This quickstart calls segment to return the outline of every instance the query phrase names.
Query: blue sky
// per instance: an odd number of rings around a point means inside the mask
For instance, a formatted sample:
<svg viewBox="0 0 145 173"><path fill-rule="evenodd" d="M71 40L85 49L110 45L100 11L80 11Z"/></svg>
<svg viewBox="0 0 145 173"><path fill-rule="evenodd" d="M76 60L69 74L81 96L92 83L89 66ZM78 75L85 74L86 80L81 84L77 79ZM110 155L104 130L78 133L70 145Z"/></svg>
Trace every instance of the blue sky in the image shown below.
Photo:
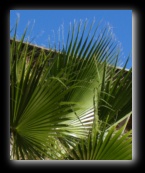
<svg viewBox="0 0 145 173"><path fill-rule="evenodd" d="M103 20L104 23L109 23L112 28L116 38L121 44L122 50L122 57L127 57L131 54L132 50L132 11L130 10L10 10L10 29L14 26L17 18L20 17L19 22L17 34L17 38L20 39L28 23L30 23L30 28L33 28L29 38L31 38L35 37L34 41L32 43L39 45L39 46L48 47L48 42L57 42L57 40L62 36L59 36L60 31L62 34L62 27L63 29L64 39L65 41L67 36L66 33L68 32L69 28L70 22L74 23L74 19L77 21L81 20L85 21L87 17L89 22L93 21L94 17L96 19L96 23L102 20ZM128 64L127 67L128 68L132 67L132 60L130 59ZM14 33L11 33L11 37L12 35Z"/></svg>

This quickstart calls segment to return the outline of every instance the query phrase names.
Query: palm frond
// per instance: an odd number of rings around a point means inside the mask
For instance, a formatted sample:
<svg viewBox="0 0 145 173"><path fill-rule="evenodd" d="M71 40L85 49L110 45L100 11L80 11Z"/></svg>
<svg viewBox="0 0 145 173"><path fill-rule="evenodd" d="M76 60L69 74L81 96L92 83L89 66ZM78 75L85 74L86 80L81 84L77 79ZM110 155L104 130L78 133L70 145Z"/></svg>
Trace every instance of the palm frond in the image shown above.
<svg viewBox="0 0 145 173"><path fill-rule="evenodd" d="M123 127L118 130L116 130L116 125L111 126L106 132L106 128L102 129L102 131L93 131L93 133L90 133L86 139L84 139L80 140L72 150L68 149L69 150L68 155L64 158L67 160L131 160L132 158L132 138L130 137L131 131L124 133L124 129L126 125L126 123Z"/></svg>
<svg viewBox="0 0 145 173"><path fill-rule="evenodd" d="M115 138L117 142L113 143L114 139L113 136L115 131L114 127L105 132L111 125L118 121L131 111L131 89L132 81L131 79L132 69L125 75L125 67L117 72L117 66L119 55L117 47L107 27L103 28L101 32L96 36L99 26L92 30L94 22L91 25L87 34L85 35L87 28L87 20L84 25L75 23L69 31L66 48L63 44L63 50L59 52L50 49L47 53L42 49L38 52L36 47L29 48L29 43L24 43L24 39L26 35L27 27L20 41L16 41L17 23L10 49L10 130L12 135L13 145L12 153L14 159L43 159L47 158L52 159L72 158L79 159L109 159L107 155L103 156L103 148L105 149L106 145L116 147L118 141L122 142L121 146L129 148L131 145L125 143L127 139L128 135L121 139L119 135ZM98 122L104 122L109 114L108 122L109 126L104 129L98 126ZM122 155L114 157L118 159L129 158ZM70 150L73 156L67 156ZM104 133L108 133L107 134L104 141ZM93 35L90 38L90 34L93 30ZM111 155L110 159L115 159ZM121 134L121 130L117 133ZM96 150L96 145L99 146ZM92 131L92 135L89 133ZM85 154L87 150L87 155Z"/></svg>

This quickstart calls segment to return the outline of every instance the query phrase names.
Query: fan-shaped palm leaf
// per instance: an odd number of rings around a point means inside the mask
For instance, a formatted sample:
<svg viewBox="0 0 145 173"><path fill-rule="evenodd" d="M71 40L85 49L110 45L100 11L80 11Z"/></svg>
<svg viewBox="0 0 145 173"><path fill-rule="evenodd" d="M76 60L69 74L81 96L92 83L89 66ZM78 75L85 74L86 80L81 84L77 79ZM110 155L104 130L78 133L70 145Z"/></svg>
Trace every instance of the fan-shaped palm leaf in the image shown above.
<svg viewBox="0 0 145 173"><path fill-rule="evenodd" d="M125 67L116 74L116 67L119 55L117 48L107 27L106 27L97 35L97 39L94 40L96 34L98 30L98 26L97 26L91 38L92 24L86 38L84 35L86 28L86 22L84 25L75 23L72 27L72 31L69 32L66 47L63 46L63 50L59 52L51 50L47 51L47 53L43 50L37 53L37 48L29 49L29 44L24 42L26 31L19 42L16 41L17 24L16 27L14 37L11 44L10 51L10 107L11 112L10 119L10 130L12 135L13 147L12 151L13 159L43 159L47 158L52 159L61 159L66 157L66 153L64 149L62 149L63 145L67 146L76 147L75 143L81 139L85 140L93 126L94 130L97 124L93 125L93 120L97 123L95 115L97 114L100 120L104 121L109 114L108 124L111 124L123 117L129 112L131 111L131 69L125 76ZM97 105L94 108L93 96L94 98L94 87L96 92L95 97ZM101 156L95 156L91 159L102 158ZM112 134L115 131L111 130ZM91 140L91 136L88 138Z"/></svg>
<svg viewBox="0 0 145 173"><path fill-rule="evenodd" d="M131 160L132 158L132 139L130 136L130 135L132 131L128 131L127 133L124 133L124 130L127 124L127 123L118 130L116 130L116 125L112 125L107 131L105 125L103 128L96 130L93 129L93 130L88 136L86 139L82 139L78 142L77 140L76 142L76 146L72 147L74 148L72 149L68 146L65 148L64 146L66 153L66 155L64 159L69 160ZM100 124L102 128L102 126L104 125ZM129 116L131 115L126 115Z"/></svg>

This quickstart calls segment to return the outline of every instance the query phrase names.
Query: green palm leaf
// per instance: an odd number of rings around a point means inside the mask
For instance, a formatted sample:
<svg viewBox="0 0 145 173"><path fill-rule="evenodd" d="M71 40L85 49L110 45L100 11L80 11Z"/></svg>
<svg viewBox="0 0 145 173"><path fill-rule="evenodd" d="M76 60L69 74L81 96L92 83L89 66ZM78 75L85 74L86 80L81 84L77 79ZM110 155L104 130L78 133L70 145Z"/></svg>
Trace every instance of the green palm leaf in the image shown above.
<svg viewBox="0 0 145 173"><path fill-rule="evenodd" d="M117 72L117 66L119 55L118 48L106 26L97 36L97 40L94 40L98 30L98 25L90 38L94 23L92 23L86 36L87 22L84 25L75 23L69 33L66 48L63 44L63 50L59 52L51 50L46 51L42 49L38 52L37 47L31 46L27 43L23 42L26 35L27 29L25 31L20 41L16 41L17 23L14 36L11 42L10 51L10 109L11 113L10 118L10 130L12 137L12 159L61 159L65 158L78 159L100 159L109 157L102 154L106 145L111 146L114 139L111 137L115 131L113 127L107 132L106 141L103 141L106 129L122 118L131 111L131 80L132 68L126 75L125 67ZM108 125L103 128L99 125L98 121L105 121L109 114ZM121 147L130 147L121 140L120 136L116 136L116 140L122 142ZM68 151L71 151L72 156L68 156ZM123 159L128 157L119 156ZM96 143L99 148L96 150ZM124 140L126 140L128 136L126 136ZM92 135L89 134L92 130ZM99 150L100 154L96 151ZM119 157L114 157L118 159Z"/></svg>
<svg viewBox="0 0 145 173"><path fill-rule="evenodd" d="M128 133L123 133L127 123L124 126L118 130L116 130L116 125L111 126L107 131L106 128L102 129L102 131L96 131L92 133L90 133L86 139L80 140L72 150L69 149L68 155L66 155L65 159L68 160L68 159L71 160L131 160L132 158L132 139L130 136L130 135L132 131L126 132Z"/></svg>

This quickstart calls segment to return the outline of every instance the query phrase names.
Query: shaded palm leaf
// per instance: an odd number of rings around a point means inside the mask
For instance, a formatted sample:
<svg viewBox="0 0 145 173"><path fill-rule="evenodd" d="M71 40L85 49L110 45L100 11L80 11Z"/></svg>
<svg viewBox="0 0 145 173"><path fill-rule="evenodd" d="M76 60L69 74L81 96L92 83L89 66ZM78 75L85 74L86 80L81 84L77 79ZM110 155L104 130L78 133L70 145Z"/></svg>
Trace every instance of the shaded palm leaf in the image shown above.
<svg viewBox="0 0 145 173"><path fill-rule="evenodd" d="M125 128L126 124L124 126L117 131L116 130L116 126L111 126L106 132L106 128L102 129L102 131L94 131L88 135L88 138L79 141L75 147L71 150L72 149L68 149L67 156L64 158L67 160L131 160L132 158L132 138L130 137L131 131L127 132L128 133L123 133Z"/></svg>

